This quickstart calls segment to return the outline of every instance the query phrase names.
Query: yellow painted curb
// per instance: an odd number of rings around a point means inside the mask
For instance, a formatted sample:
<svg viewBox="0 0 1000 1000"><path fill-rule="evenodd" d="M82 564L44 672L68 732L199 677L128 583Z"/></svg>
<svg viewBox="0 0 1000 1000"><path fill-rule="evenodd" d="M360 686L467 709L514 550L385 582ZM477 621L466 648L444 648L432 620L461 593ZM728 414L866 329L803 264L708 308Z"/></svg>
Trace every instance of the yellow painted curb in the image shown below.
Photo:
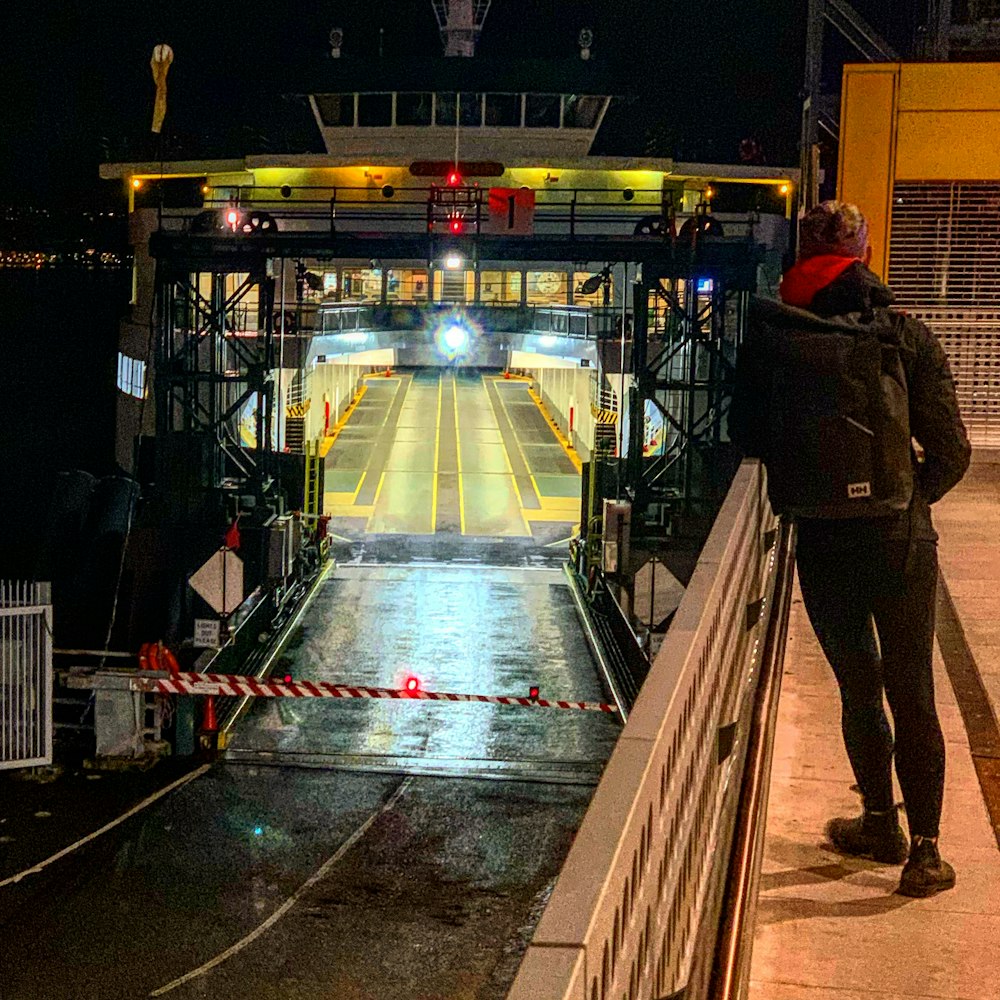
<svg viewBox="0 0 1000 1000"><path fill-rule="evenodd" d="M549 414L540 397L533 388L529 388L528 393L538 407L553 433L566 453L578 473L582 473L582 462L579 456Z"/></svg>

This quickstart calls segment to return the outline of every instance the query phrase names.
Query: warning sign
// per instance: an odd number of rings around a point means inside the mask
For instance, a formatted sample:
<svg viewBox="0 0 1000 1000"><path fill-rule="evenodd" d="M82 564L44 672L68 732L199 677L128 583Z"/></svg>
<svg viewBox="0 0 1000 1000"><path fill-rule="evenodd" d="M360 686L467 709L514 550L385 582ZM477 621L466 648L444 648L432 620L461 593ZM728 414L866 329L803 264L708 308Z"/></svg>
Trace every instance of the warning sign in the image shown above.
<svg viewBox="0 0 1000 1000"><path fill-rule="evenodd" d="M213 554L189 579L189 584L209 605L219 615L229 615L243 602L243 561L232 551L223 547Z"/></svg>
<svg viewBox="0 0 1000 1000"><path fill-rule="evenodd" d="M194 630L193 645L198 648L220 649L220 621L213 619L194 619Z"/></svg>

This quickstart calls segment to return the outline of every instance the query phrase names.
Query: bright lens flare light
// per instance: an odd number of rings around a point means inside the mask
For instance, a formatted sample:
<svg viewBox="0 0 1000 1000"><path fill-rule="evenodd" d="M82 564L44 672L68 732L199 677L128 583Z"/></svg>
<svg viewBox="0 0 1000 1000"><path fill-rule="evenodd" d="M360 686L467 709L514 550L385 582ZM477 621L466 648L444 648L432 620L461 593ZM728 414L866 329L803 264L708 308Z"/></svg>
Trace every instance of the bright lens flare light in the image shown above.
<svg viewBox="0 0 1000 1000"><path fill-rule="evenodd" d="M474 342L481 332L477 325L467 316L460 311L442 318L434 334L434 339L438 352L444 357L450 361L468 354Z"/></svg>
<svg viewBox="0 0 1000 1000"><path fill-rule="evenodd" d="M451 353L456 354L460 352L467 346L468 340L468 335L464 328L456 324L446 328L443 334L443 341L445 345Z"/></svg>
<svg viewBox="0 0 1000 1000"><path fill-rule="evenodd" d="M447 256L444 261L446 269L454 270L460 268L462 264L462 258L458 255L453 254Z"/></svg>

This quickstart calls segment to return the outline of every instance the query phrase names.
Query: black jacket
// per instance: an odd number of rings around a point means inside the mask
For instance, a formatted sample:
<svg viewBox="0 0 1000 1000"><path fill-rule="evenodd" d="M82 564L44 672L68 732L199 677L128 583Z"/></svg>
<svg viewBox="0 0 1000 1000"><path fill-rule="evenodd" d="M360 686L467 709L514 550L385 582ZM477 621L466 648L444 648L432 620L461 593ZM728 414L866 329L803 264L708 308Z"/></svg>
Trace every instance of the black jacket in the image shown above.
<svg viewBox="0 0 1000 1000"><path fill-rule="evenodd" d="M916 487L910 511L898 517L877 518L881 531L891 537L935 538L928 505L937 501L962 478L970 462L971 448L959 410L953 380L945 353L933 333L920 321L907 316L902 326L900 352L906 374L912 435L922 449L925 457L916 467ZM773 329L794 327L797 310L769 300L757 300L751 312L750 331L738 357L735 388L729 419L730 438L747 456L761 456L760 434L767 405L763 387L768 384L762 373L766 371L767 359L754 349L754 325L765 323ZM891 321L886 309L895 300L890 289L858 261L816 293L808 309L818 316L841 319L853 325L872 326ZM853 534L859 526L846 522L836 522Z"/></svg>

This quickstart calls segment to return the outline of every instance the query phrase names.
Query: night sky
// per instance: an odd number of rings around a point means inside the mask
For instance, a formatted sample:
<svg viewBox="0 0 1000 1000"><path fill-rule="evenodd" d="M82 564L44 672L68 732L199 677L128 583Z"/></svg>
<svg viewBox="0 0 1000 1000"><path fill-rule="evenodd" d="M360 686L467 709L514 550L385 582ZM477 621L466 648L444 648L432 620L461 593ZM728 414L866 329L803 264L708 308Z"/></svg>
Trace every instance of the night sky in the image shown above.
<svg viewBox="0 0 1000 1000"><path fill-rule="evenodd" d="M0 139L0 203L66 205L94 202L113 193L96 179L100 161L145 158L154 147L148 130L154 89L148 62L153 45L167 41L176 53L169 77L169 107L164 133L167 151L246 153L307 150L312 136L292 91L307 67L324 59L330 26L345 29L344 54L378 60L381 28L384 57L415 62L440 56L441 47L430 0L246 3L169 0L159 3L7 0L0 8L0 91L4 105ZM639 94L610 121L604 152L672 154L679 159L736 162L741 138L755 135L771 164L796 164L806 1L798 0L493 0L478 52L481 57L575 57L577 31L586 24L595 30L594 55ZM901 47L912 37L919 0L857 0L856 5ZM833 83L839 74L840 47L833 46L829 74Z"/></svg>

